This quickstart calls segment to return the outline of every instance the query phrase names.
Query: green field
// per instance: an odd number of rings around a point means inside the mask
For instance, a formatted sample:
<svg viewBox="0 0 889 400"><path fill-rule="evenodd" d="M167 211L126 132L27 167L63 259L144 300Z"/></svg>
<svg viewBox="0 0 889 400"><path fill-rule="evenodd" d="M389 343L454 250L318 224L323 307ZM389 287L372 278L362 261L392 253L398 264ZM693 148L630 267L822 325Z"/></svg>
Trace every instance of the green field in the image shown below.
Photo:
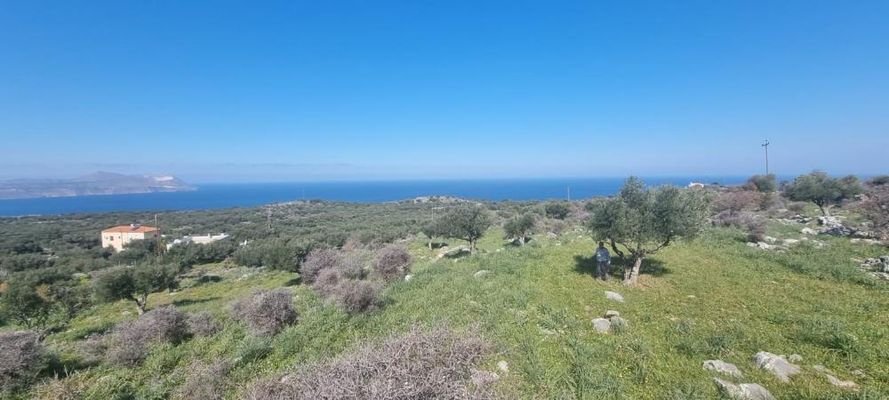
<svg viewBox="0 0 889 400"><path fill-rule="evenodd" d="M213 274L223 278L217 282L199 284L186 279L178 292L152 294L149 307L172 304L185 311L207 310L228 321L228 304L258 288L292 287L300 321L269 340L251 337L240 324L227 322L219 334L178 344L156 346L141 367L125 368L103 365L76 369L76 342L91 333L104 331L118 321L134 317L131 303L121 302L96 306L73 321L66 331L49 336L46 342L73 366L70 375L35 386L25 397L116 398L160 399L172 397L195 361L228 360L235 365L228 378L227 397L236 399L251 381L307 363L330 358L358 344L407 330L413 325L447 325L460 332L475 325L495 349L478 368L495 371L500 360L509 365L496 385L503 398L674 399L710 399L718 397L711 373L702 369L703 360L720 359L736 364L746 376L742 381L760 383L780 399L889 399L889 286L859 272L851 258L879 256L886 248L849 244L847 239L825 239L827 246L821 249L803 245L781 254L746 247L741 231L713 228L697 241L670 246L645 264L640 287L625 288L617 278L604 282L593 279L591 256L595 243L582 231L567 231L555 239L539 235L526 247L504 246L500 231L492 229L480 243L481 253L462 258L437 260L418 238L409 244L415 258L412 280L395 283L385 291L386 307L373 313L351 316L321 301L310 289L296 283L294 273L251 269L224 263L195 267L189 275ZM786 385L755 366L751 358L758 351L801 355L803 372ZM596 334L590 320L615 309L630 323L620 334ZM861 387L856 391L835 388L811 366L823 364L841 379L852 379ZM604 290L620 292L627 302L619 303L605 299ZM778 236L792 232L776 228L769 232ZM491 271L480 279L473 276L478 270Z"/></svg>

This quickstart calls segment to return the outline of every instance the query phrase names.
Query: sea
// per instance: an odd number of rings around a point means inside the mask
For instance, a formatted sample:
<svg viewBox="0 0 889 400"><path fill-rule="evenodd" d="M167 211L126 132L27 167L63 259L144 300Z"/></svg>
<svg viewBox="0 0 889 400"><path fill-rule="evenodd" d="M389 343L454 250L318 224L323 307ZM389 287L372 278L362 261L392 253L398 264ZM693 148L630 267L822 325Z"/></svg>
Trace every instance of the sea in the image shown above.
<svg viewBox="0 0 889 400"><path fill-rule="evenodd" d="M197 190L183 192L109 195L0 200L0 217L127 211L175 211L248 207L299 200L318 200L369 203L386 202L410 199L423 196L451 196L469 199L494 201L511 200L515 201L532 200L568 199L574 200L615 194L624 182L624 178L549 178L545 179L508 179L383 181L260 183L205 184L197 185ZM660 177L642 178L648 186L667 185L687 186L690 182L715 183L730 185L744 183L746 177Z"/></svg>

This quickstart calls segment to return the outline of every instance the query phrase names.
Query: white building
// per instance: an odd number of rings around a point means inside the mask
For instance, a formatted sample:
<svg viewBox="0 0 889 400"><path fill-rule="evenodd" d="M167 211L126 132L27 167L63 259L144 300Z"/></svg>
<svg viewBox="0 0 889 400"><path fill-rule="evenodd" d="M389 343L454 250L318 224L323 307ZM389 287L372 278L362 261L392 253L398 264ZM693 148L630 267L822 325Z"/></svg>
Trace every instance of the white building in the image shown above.
<svg viewBox="0 0 889 400"><path fill-rule="evenodd" d="M205 235L188 235L181 238L175 240L167 245L168 249L176 245L182 245L191 243L198 244L209 244L227 238L231 235L224 233L216 235L209 234Z"/></svg>

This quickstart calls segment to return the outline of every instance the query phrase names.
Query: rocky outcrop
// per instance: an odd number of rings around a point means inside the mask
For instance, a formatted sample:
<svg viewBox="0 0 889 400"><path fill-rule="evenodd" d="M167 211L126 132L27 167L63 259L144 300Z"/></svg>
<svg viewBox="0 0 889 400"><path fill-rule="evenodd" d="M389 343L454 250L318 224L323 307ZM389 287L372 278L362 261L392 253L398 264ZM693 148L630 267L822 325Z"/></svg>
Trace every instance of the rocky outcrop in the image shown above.
<svg viewBox="0 0 889 400"><path fill-rule="evenodd" d="M774 396L765 388L758 384L751 384L747 383L743 384L737 384L717 378L713 378L719 391L725 396L731 399L738 400L775 400Z"/></svg>
<svg viewBox="0 0 889 400"><path fill-rule="evenodd" d="M754 361L757 366L758 367L771 373L781 381L786 383L790 381L790 378L800 372L799 366L792 363L785 359L783 355L776 355L768 352L760 351L754 357Z"/></svg>
<svg viewBox="0 0 889 400"><path fill-rule="evenodd" d="M706 360L703 364L703 369L706 370L715 372L736 378L742 378L743 376L742 372L738 369L736 365L719 360Z"/></svg>

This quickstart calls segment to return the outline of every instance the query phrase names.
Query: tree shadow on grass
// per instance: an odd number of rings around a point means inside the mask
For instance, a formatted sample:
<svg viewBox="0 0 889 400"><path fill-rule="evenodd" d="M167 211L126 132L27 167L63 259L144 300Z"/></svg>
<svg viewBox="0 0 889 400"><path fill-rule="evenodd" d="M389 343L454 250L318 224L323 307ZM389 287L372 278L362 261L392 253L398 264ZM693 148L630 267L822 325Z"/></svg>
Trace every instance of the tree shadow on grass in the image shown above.
<svg viewBox="0 0 889 400"><path fill-rule="evenodd" d="M190 299L174 300L171 304L177 307L181 307L208 302L220 299L220 297L205 297L207 298L195 299Z"/></svg>
<svg viewBox="0 0 889 400"><path fill-rule="evenodd" d="M597 263L595 259L595 255L590 256L574 255L575 265L574 272L589 275L595 279L597 276ZM643 259L643 262L640 273L657 277L670 273L670 270L664 266L663 262L655 258ZM623 279L624 270L631 268L633 263L632 259L625 257L614 257L611 261L609 276L618 279Z"/></svg>

